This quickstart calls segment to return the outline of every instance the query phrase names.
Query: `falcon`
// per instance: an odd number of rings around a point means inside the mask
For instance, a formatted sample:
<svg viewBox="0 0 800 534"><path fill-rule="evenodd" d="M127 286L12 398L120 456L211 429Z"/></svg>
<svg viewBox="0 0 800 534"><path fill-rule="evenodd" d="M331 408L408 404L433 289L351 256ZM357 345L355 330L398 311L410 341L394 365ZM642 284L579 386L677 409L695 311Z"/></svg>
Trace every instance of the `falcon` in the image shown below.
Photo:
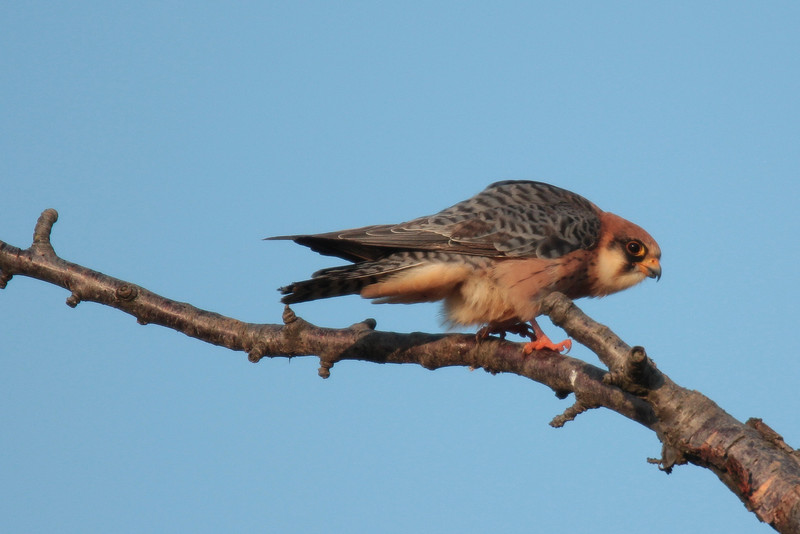
<svg viewBox="0 0 800 534"><path fill-rule="evenodd" d="M378 225L321 234L280 236L267 239L291 240L321 254L339 257L353 263L313 272L312 277L280 288L285 305L356 293L380 303L410 303L442 301L448 325L479 325L478 337L511 332L524 335L533 340L524 347L526 354L536 350L569 351L571 340L553 344L536 322L543 299L552 292L560 292L571 298L600 297L629 288L647 278L661 278L660 247L645 230L615 214L605 212L580 195L546 183L530 181L503 181L492 184L475 196L432 215L393 225Z"/></svg>

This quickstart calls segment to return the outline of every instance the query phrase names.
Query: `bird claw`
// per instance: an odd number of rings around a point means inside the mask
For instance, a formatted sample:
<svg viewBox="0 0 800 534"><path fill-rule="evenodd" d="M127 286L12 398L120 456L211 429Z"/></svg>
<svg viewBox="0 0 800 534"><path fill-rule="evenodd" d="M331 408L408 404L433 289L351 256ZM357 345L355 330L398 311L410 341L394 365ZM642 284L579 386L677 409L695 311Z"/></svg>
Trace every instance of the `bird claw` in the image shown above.
<svg viewBox="0 0 800 534"><path fill-rule="evenodd" d="M549 339L545 337L542 339L538 339L525 344L522 351L526 354L530 354L534 351L544 350L548 350L560 353L568 353L572 345L572 341L568 339L556 344L549 340Z"/></svg>
<svg viewBox="0 0 800 534"><path fill-rule="evenodd" d="M486 326L479 329L476 334L476 340L479 342L483 341L489 338L493 334L499 334L501 339L505 339L506 331L502 330L493 329L487 326Z"/></svg>
<svg viewBox="0 0 800 534"><path fill-rule="evenodd" d="M548 338L537 324L533 321L529 326L527 323L519 322L518 323L494 325L488 325L478 330L476 337L479 342L485 340L493 334L497 334L504 340L506 333L513 333L521 336L530 338L532 341L524 345L523 350L524 354L530 354L535 351L548 350L560 353L567 353L571 349L572 341L567 339L560 343L554 343Z"/></svg>
<svg viewBox="0 0 800 534"><path fill-rule="evenodd" d="M512 333L524 337L534 339L535 335L528 324L519 322L519 323L500 325L488 325L479 329L476 336L479 341L484 340L494 334L499 335L501 339L505 339L507 333Z"/></svg>

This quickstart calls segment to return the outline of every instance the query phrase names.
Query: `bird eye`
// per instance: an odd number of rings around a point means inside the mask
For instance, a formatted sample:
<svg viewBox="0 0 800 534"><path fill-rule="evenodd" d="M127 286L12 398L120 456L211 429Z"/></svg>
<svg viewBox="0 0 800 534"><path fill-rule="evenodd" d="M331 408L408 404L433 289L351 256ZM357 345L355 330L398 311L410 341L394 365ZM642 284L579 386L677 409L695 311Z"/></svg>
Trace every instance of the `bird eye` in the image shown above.
<svg viewBox="0 0 800 534"><path fill-rule="evenodd" d="M644 256L646 252L646 247L640 242L635 240L631 240L626 245L626 251L632 256L636 258L640 258Z"/></svg>

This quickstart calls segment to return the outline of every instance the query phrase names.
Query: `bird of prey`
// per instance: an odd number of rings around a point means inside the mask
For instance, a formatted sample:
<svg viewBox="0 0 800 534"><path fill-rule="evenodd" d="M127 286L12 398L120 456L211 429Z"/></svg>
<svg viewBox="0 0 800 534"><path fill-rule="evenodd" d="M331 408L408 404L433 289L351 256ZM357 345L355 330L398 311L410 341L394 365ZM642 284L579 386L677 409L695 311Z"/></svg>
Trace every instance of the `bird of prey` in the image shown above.
<svg viewBox="0 0 800 534"><path fill-rule="evenodd" d="M605 212L580 195L549 184L530 181L503 181L492 184L475 196L432 215L393 225L378 225L321 234L281 236L269 238L291 240L324 255L336 256L353 263L313 272L311 279L282 286L283 303L290 304L351 294L385 303L443 302L447 322L451 325L480 325L479 336L509 332L525 334L533 340L525 346L525 353L545 349L560 352L571 348L570 339L554 344L542 331L536 321L542 299L556 290L571 298L603 296L629 288L647 278L661 278L660 247L644 229L612 213Z"/></svg>

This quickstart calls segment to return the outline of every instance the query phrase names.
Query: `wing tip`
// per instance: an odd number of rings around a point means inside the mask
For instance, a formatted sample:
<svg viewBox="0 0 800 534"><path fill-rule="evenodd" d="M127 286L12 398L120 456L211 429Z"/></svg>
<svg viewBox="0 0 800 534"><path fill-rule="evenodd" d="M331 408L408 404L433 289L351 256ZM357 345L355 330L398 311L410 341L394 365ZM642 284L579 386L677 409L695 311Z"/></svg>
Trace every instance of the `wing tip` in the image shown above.
<svg viewBox="0 0 800 534"><path fill-rule="evenodd" d="M262 240L286 240L295 241L298 239L307 236L299 235L280 235L278 236L271 236L263 238Z"/></svg>

